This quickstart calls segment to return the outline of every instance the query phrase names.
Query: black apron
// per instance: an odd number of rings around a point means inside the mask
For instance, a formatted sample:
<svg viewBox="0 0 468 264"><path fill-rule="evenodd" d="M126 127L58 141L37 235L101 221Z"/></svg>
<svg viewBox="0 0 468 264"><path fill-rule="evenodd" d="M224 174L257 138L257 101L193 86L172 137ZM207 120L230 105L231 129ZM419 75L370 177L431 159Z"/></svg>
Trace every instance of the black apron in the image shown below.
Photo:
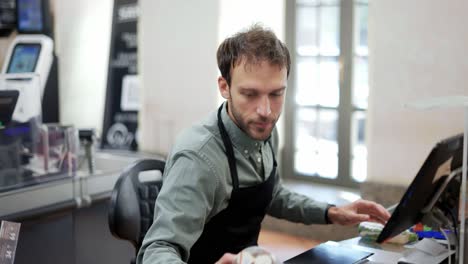
<svg viewBox="0 0 468 264"><path fill-rule="evenodd" d="M274 180L277 166L273 149L269 140L268 142L273 154L273 168L271 173L267 180L259 184L243 188L239 188L238 176L235 157L232 144L221 119L222 104L218 111L218 125L226 151L232 180L233 188L228 206L212 218L209 222L205 224L203 232L191 249L188 263L195 264L213 264L218 260L226 253L232 253L236 254L246 247L257 245L258 238L262 221L271 202L272 198L275 181Z"/></svg>

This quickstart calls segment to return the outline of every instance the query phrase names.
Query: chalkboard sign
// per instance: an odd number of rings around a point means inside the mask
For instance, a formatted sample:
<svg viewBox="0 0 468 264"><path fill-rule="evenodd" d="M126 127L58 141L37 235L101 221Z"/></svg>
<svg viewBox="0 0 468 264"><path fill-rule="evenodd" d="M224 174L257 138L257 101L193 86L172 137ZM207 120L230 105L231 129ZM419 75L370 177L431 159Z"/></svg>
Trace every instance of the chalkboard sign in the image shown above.
<svg viewBox="0 0 468 264"><path fill-rule="evenodd" d="M138 120L139 98L139 83L137 75L137 32L138 6L136 0L114 0L113 21L110 54L106 95L106 99L101 147L107 149L137 150L138 146L136 139Z"/></svg>

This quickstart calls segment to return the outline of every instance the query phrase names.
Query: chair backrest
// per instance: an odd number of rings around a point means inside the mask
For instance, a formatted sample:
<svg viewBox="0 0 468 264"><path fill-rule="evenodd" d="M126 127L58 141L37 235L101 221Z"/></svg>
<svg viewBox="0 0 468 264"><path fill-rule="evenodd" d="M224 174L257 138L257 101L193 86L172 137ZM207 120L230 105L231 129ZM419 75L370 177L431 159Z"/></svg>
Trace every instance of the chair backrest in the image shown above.
<svg viewBox="0 0 468 264"><path fill-rule="evenodd" d="M150 159L144 159L136 162L128 167L123 171L115 185L111 195L108 218L109 226L111 232L115 237L126 240L132 243L138 252L145 235L153 221L154 209L155 201L162 185L162 175L165 165L165 161ZM160 172L161 177L151 177L156 175L148 172L150 171ZM150 179L143 179L142 175L151 176Z"/></svg>

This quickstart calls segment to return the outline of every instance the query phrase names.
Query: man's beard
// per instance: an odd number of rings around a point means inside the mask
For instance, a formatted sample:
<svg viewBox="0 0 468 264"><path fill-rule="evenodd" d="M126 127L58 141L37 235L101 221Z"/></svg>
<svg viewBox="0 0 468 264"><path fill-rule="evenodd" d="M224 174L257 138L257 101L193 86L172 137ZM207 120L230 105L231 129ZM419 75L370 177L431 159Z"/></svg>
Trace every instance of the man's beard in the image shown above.
<svg viewBox="0 0 468 264"><path fill-rule="evenodd" d="M232 98L228 104L228 110L230 109L232 115L235 120L234 121L239 128L252 138L256 140L265 140L269 137L270 137L272 131L278 119L273 116L272 117L272 118L263 117L259 117L255 120L245 120L243 119L241 114L233 107ZM260 138L257 138L254 133L253 135L251 132L249 124L252 124L256 122L259 122L264 123L268 122L271 126L269 128L265 129L262 131L257 130L257 132L263 134L267 131L266 135L265 135ZM254 129L256 128L251 128ZM269 131L266 130L268 129Z"/></svg>

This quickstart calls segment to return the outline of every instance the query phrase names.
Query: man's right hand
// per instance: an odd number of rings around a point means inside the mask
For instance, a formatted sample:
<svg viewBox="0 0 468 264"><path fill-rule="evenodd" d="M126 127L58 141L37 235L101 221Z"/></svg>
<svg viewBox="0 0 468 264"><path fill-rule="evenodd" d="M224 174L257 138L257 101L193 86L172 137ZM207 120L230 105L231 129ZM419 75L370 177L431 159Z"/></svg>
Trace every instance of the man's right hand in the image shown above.
<svg viewBox="0 0 468 264"><path fill-rule="evenodd" d="M391 215L383 206L374 202L365 200L358 200L345 206L337 207L330 207L328 211L328 217L332 224L349 225L355 225L361 222L366 221L370 221L380 223L385 225Z"/></svg>
<svg viewBox="0 0 468 264"><path fill-rule="evenodd" d="M229 253L225 253L215 264L235 264L234 262L236 255L234 254Z"/></svg>

